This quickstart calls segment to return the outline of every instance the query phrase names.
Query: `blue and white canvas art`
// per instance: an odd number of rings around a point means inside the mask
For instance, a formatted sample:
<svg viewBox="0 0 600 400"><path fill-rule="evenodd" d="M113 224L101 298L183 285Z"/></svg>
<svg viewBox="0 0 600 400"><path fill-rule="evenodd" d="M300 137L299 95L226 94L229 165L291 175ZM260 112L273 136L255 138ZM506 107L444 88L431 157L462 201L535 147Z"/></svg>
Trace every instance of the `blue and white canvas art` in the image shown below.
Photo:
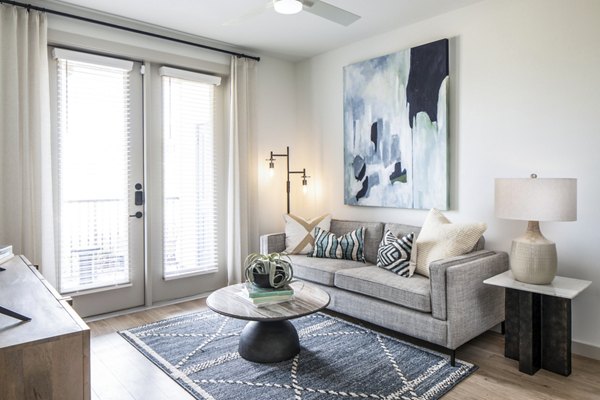
<svg viewBox="0 0 600 400"><path fill-rule="evenodd" d="M436 208L442 210L448 209L448 127L447 123L448 39L443 39L435 42L349 65L344 68L344 167L345 204L352 205L423 209Z"/></svg>

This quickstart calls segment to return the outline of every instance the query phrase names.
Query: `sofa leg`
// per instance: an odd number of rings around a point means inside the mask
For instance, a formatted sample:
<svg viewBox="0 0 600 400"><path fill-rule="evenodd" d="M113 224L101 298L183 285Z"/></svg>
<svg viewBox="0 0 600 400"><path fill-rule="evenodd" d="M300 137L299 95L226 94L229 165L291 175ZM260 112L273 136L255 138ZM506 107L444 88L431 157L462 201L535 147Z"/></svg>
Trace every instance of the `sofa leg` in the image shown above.
<svg viewBox="0 0 600 400"><path fill-rule="evenodd" d="M505 335L506 331L506 328L505 321L502 321L501 324L501 334L504 335Z"/></svg>
<svg viewBox="0 0 600 400"><path fill-rule="evenodd" d="M455 350L451 350L451 355L450 353L451 359L450 363L452 367L455 367L456 365L455 357L456 355L456 350L454 349Z"/></svg>

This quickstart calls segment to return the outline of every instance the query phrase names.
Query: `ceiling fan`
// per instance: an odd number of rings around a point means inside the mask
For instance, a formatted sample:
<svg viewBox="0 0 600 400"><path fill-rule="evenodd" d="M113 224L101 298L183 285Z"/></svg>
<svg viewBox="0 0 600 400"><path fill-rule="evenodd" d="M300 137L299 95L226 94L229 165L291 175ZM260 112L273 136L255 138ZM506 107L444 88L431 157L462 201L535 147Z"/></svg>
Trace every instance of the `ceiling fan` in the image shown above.
<svg viewBox="0 0 600 400"><path fill-rule="evenodd" d="M266 10L273 8L278 14L296 14L300 12L305 11L341 25L348 26L362 17L320 0L270 0L265 4L239 17L225 23L224 25L234 25L244 21L260 14Z"/></svg>

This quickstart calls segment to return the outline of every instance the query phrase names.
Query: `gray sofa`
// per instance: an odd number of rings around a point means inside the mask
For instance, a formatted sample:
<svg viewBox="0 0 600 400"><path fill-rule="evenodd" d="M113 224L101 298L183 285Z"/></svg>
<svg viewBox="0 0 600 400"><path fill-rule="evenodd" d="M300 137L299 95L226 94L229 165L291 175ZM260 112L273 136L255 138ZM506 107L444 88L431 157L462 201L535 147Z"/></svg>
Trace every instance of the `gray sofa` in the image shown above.
<svg viewBox="0 0 600 400"><path fill-rule="evenodd" d="M466 342L504 321L504 289L482 284L484 279L506 271L509 267L507 253L484 250L484 238L480 240L472 251L466 255L435 261L430 264L430 278L416 274L409 278L401 277L376 266L378 247L386 228L398 236L414 232L417 236L420 228L401 224L373 222L345 221L332 219L330 231L340 236L361 226L366 227L364 248L366 263L347 260L314 258L303 255L291 255L295 277L313 283L330 294L331 300L328 309L442 346L450 350L452 365L454 365L455 350ZM280 252L285 251L285 233L262 235L261 243L261 253Z"/></svg>

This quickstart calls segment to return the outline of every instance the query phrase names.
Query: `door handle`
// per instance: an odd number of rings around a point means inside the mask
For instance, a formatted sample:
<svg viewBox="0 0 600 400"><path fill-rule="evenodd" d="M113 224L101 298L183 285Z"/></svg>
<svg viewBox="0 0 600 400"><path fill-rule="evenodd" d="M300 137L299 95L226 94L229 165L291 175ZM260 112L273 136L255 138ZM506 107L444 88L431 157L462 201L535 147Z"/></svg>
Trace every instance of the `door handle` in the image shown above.
<svg viewBox="0 0 600 400"><path fill-rule="evenodd" d="M143 214L141 211L139 211L132 215L129 215L129 217L134 217L140 219L138 218L142 218Z"/></svg>

